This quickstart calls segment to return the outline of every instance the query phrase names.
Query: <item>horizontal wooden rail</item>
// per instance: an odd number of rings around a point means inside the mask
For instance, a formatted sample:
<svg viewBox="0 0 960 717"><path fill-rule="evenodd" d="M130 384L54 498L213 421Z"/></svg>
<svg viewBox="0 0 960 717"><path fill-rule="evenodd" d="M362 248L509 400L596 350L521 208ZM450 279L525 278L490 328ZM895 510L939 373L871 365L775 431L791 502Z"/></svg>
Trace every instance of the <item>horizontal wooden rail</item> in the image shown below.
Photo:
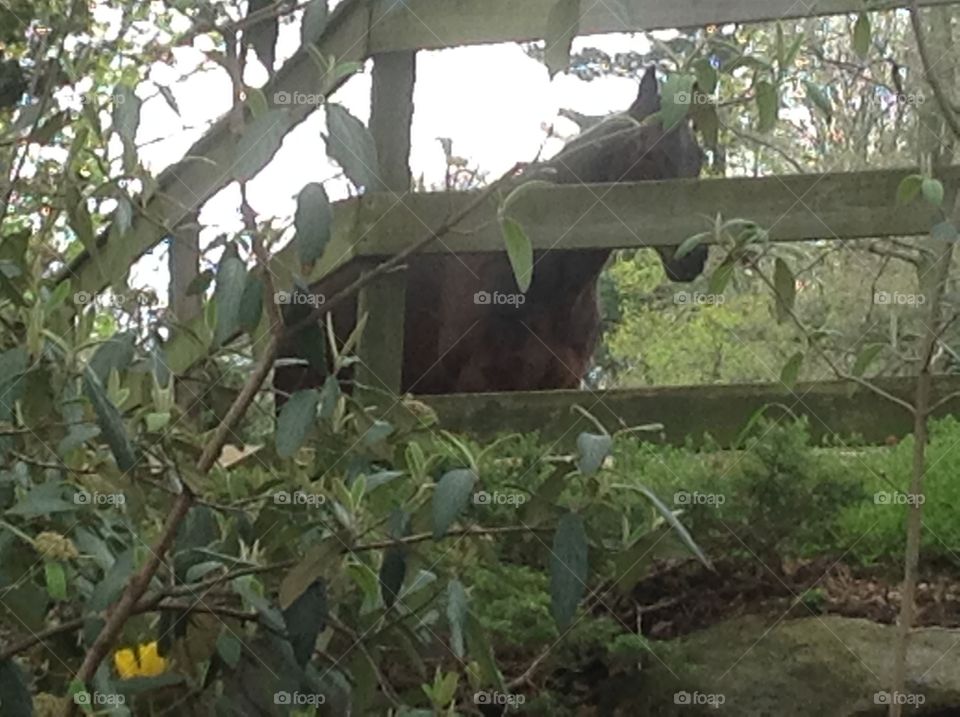
<svg viewBox="0 0 960 717"><path fill-rule="evenodd" d="M906 410L867 389L845 381L799 384L791 391L781 385L758 384L664 387L591 392L579 391L527 392L418 397L437 411L444 429L486 438L502 433L539 431L542 437L569 449L581 431L597 432L597 427L573 408L581 405L613 432L621 428L656 423L664 424L663 432L647 434L648 439L680 446L688 440L700 445L706 433L724 447L732 447L753 416L764 406L770 406L765 414L776 419L792 414L809 417L810 432L816 442L836 436L844 441L857 434L870 444L881 444L911 433L912 418ZM875 383L892 394L912 403L915 381L909 378L877 379ZM934 380L934 401L960 390L960 376L941 376ZM937 411L937 416L960 415L960 397L949 401Z"/></svg>
<svg viewBox="0 0 960 717"><path fill-rule="evenodd" d="M935 208L920 201L901 207L895 201L897 188L904 177L917 170L902 169L845 173L723 179L675 180L609 185L568 185L529 189L511 207L508 213L522 223L536 249L583 249L676 246L692 235L712 229L718 212L726 219L739 218L750 219L769 231L772 242L924 235L939 221ZM408 195L402 202L391 195L376 194L338 204L337 217L346 231L329 247L329 262L348 257L375 257L395 254L424 235L427 227L435 227L473 202L473 192L441 192ZM455 234L424 249L427 253L503 251L503 240L496 217L497 205L493 198L462 223ZM939 176L948 185L960 184L960 165L943 171ZM277 259L286 264L295 258L288 250Z"/></svg>
<svg viewBox="0 0 960 717"><path fill-rule="evenodd" d="M678 245L691 235L711 229L718 212L726 218L751 219L770 232L770 241L798 241L924 235L940 220L932 206L920 201L899 207L894 199L900 181L914 170L903 169L834 174L700 180L678 180L611 185L560 186L532 189L523 194L511 208L510 214L522 222L536 249L563 250ZM474 195L469 192L408 194L401 199L390 193L373 194L336 203L334 236L308 280L315 282L357 260L366 262L397 253L470 203ZM503 251L503 241L496 218L497 204L492 200L475 211L455 233L425 249L427 253ZM206 347L192 337L206 335L200 316L187 332L179 332L168 344L168 363L175 372L182 371L203 355ZM288 289L300 267L294 247L290 245L276 255L270 267L278 289ZM943 171L939 177L948 185L960 184L960 166Z"/></svg>
<svg viewBox="0 0 960 717"><path fill-rule="evenodd" d="M544 34L547 15L555 0L407 0L346 0L336 8L316 45L322 57L334 56L338 62L361 61L382 52L535 39ZM159 174L157 186L127 232L102 246L95 261L85 250L57 278L72 281L74 291L99 292L171 232L178 221L230 183L230 168L235 160L236 138L225 115L180 160ZM860 11L864 0L724 0L718 3L701 0L609 0L589 5L580 27L580 34L697 26L734 22L748 22ZM329 93L347 79L343 78L333 87L327 87L314 59L301 48L262 89L272 107L276 96ZM316 108L316 104L291 105L278 122L276 131L285 135ZM907 0L876 0L868 5L875 10L908 6ZM958 0L919 0L925 6L955 4Z"/></svg>
<svg viewBox="0 0 960 717"><path fill-rule="evenodd" d="M462 45L542 39L547 17L558 0L403 0L378 0L382 4L395 6L396 10L384 15L384 20L371 28L371 48L376 52L406 49L438 49ZM581 35L617 32L630 32L704 26L714 24L759 22L857 12L867 7L879 10L910 5L903 0L883 0L865 3L861 0L685 0L606 0L599 2L584 0L581 6L585 8L579 30ZM951 4L957 0L920 0L923 6Z"/></svg>

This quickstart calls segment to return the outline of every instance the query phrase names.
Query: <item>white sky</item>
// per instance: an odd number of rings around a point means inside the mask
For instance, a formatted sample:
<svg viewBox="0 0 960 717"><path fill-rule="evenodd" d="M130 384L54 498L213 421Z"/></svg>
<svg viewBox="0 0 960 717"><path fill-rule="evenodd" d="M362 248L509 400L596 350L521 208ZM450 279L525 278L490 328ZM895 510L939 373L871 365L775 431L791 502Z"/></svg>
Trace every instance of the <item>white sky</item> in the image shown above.
<svg viewBox="0 0 960 717"><path fill-rule="evenodd" d="M627 108L635 96L637 81L623 78L603 78L587 83L561 73L551 83L545 66L527 56L518 44L499 44L418 53L411 164L414 176L424 175L427 185L442 184L446 164L438 137L451 137L455 153L495 178L519 161L530 161L545 141L544 126L554 125L558 134L573 135L578 130L574 124L557 116L558 109L569 108L585 114L599 115ZM200 38L195 48L176 48L172 65L156 64L148 77L171 88L181 112L179 117L147 81L137 90L140 97L151 97L144 103L137 137L141 160L154 175L181 158L209 124L229 110L232 90L225 71L217 68L181 79L202 64L210 65L201 51L207 38ZM321 108L288 135L273 161L247 186L250 203L262 218L277 217L281 225L291 222L297 193L307 182L325 182L341 170L327 159L323 140L324 114ZM235 183L208 201L201 216L204 243L224 232L236 232L243 227L238 213L239 193ZM131 285L159 289L162 298L168 281L165 244L160 245L133 268ZM370 107L370 62L364 73L351 78L331 99L345 106L366 124ZM605 35L580 38L574 44L575 51L587 45L611 52L648 49L647 41L640 35ZM294 52L299 41L299 22L281 26L277 66ZM248 67L247 84L261 86L267 73L254 61ZM348 190L344 181L326 182L331 199L345 198ZM546 146L548 155L558 150L561 144L554 140Z"/></svg>

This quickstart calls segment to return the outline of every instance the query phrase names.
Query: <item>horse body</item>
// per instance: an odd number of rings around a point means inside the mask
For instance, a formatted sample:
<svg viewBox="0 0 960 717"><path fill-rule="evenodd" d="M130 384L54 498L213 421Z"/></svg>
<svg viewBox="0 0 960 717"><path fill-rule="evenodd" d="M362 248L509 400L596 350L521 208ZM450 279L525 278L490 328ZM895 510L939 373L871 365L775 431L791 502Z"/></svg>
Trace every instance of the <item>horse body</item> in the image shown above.
<svg viewBox="0 0 960 717"><path fill-rule="evenodd" d="M611 250L536 251L531 285L521 299L506 253L422 255L409 261L401 390L421 394L437 394L578 388L588 369L600 335L601 320L597 292L598 281ZM686 120L667 132L658 122L642 123L661 108L659 90L652 67L642 79L637 99L624 115L615 116L570 142L556 157L529 172L559 184L598 184L699 176L703 155ZM676 260L671 249L658 249L668 276L675 281L691 281L703 271L707 248L701 247ZM274 384L284 392L321 384L323 377L304 367L290 366L278 369ZM337 336L347 337L357 319L355 306L334 315ZM311 288L324 294L336 289L327 282ZM498 303L494 297L513 299Z"/></svg>

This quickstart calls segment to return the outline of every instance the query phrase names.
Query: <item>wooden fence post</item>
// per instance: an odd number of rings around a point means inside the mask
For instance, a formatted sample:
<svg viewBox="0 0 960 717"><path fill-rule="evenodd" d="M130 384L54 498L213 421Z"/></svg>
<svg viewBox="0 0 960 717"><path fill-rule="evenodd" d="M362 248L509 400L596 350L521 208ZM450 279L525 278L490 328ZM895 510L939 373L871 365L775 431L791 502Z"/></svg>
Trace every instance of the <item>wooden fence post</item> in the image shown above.
<svg viewBox="0 0 960 717"><path fill-rule="evenodd" d="M370 129L375 141L379 163L379 175L384 189L403 195L411 191L412 179L409 163L415 77L415 51L404 51L377 55L374 59ZM368 320L357 350L362 361L356 372L357 381L367 387L355 393L368 402L384 405L384 390L396 395L401 391L406 283L406 272L397 272L372 283L360 292L358 303L358 315L368 314Z"/></svg>

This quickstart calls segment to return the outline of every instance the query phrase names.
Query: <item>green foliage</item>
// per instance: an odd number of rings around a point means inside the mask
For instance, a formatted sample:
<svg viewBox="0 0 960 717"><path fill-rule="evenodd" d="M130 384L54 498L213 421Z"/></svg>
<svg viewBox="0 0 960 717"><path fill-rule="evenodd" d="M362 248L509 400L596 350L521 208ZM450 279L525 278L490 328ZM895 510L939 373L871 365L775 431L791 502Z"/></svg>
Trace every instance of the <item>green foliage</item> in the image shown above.
<svg viewBox="0 0 960 717"><path fill-rule="evenodd" d="M361 187L368 191L376 191L382 188L382 182L379 176L379 164L373 138L365 126L344 107L335 103L326 103L326 110L328 134L326 138L328 155L340 165L348 179L357 187Z"/></svg>
<svg viewBox="0 0 960 717"><path fill-rule="evenodd" d="M581 13L581 0L557 0L548 15L545 31L545 61L551 78L568 67L570 63L570 53L573 40L578 33Z"/></svg>
<svg viewBox="0 0 960 717"><path fill-rule="evenodd" d="M303 188L298 196L295 220L296 231L295 240L301 264L310 264L319 259L331 237L333 218L333 212L326 191L322 185L317 183L309 183Z"/></svg>

